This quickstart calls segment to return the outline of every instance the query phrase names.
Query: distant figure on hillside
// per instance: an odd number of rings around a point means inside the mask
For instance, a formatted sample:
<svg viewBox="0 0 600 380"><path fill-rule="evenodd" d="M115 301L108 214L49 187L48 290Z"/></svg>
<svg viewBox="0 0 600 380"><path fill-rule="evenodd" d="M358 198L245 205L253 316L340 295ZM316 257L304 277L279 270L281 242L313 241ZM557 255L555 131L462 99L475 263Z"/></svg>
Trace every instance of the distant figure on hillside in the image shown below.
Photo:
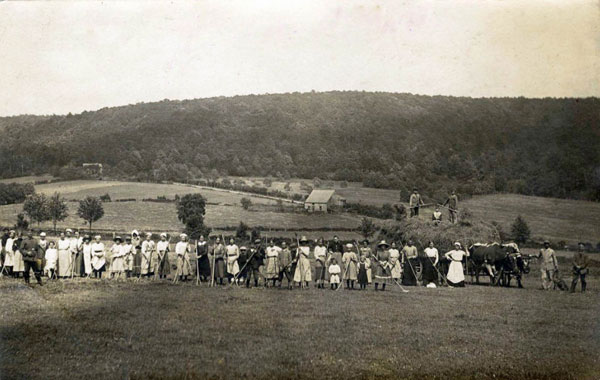
<svg viewBox="0 0 600 380"><path fill-rule="evenodd" d="M425 205L417 189L415 188L414 188L409 200L409 206L411 210L411 217L418 216L419 214L419 209L421 205Z"/></svg>
<svg viewBox="0 0 600 380"><path fill-rule="evenodd" d="M439 207L436 207L435 210L432 215L432 220L434 224L435 225L439 225L442 221L442 212L441 212Z"/></svg>
<svg viewBox="0 0 600 380"><path fill-rule="evenodd" d="M553 281L558 270L558 265L556 257L554 250L550 247L550 243L547 239L544 243L544 248L541 249L538 256L540 263L541 276L543 289L548 290L552 287Z"/></svg>
<svg viewBox="0 0 600 380"><path fill-rule="evenodd" d="M578 245L578 252L575 253L573 257L573 278L570 290L573 294L574 293L579 279L581 280L581 286L582 292L586 292L586 276L588 272L588 268L589 262L588 257L584 254L585 250L585 244L581 242Z"/></svg>
<svg viewBox="0 0 600 380"><path fill-rule="evenodd" d="M451 193L443 205L448 207L450 215L450 220L453 224L457 222L458 208L458 198L454 190Z"/></svg>

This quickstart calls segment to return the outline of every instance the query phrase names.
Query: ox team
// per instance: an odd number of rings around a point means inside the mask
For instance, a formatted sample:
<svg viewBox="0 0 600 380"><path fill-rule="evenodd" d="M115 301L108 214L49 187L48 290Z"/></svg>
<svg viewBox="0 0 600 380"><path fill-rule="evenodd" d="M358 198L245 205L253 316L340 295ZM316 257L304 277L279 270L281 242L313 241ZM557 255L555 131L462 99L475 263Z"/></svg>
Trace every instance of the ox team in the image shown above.
<svg viewBox="0 0 600 380"><path fill-rule="evenodd" d="M161 233L157 242L151 233L145 233L143 239L136 230L124 238L116 236L111 244L105 244L99 234L92 238L67 229L54 241L48 240L45 233L41 233L38 241L31 233L18 237L14 231L5 230L0 241L2 245L2 275L22 276L29 283L31 270L41 285L43 274L51 279L81 277L124 279L130 277L186 281L189 277L216 285L234 284L243 286L288 287L308 288L312 283L318 288L366 289L372 283L375 290L385 291L386 285L435 287L441 285L464 287L465 265L471 265L469 273L478 277L481 270L487 273L494 282L509 285L511 277L515 277L521 288L521 274L529 272L529 260L521 255L515 243L504 244L474 245L465 250L461 242L456 242L453 249L441 255L432 241L420 252L411 239L401 248L394 242L381 241L373 246L366 240L344 244L336 237L326 243L322 238L311 242L305 236L296 240L293 247L285 241L276 242L257 239L248 246L238 246L233 238L226 241L218 235L209 242L202 236L192 244L186 234L181 234L177 242L172 242L166 233ZM546 240L539 256L543 289L556 287L558 268L557 257ZM571 292L580 281L585 292L589 261L584 252L584 245L579 243L579 249L573 258L573 278Z"/></svg>

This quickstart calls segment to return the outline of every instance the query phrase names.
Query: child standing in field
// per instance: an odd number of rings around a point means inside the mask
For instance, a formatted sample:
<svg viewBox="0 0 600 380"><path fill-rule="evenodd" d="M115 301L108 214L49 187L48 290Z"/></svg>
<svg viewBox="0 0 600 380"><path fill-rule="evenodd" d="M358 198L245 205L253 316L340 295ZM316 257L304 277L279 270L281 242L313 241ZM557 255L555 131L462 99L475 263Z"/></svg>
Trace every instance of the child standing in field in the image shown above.
<svg viewBox="0 0 600 380"><path fill-rule="evenodd" d="M331 289L336 290L340 283L340 277L341 269L339 265L338 266L337 261L334 257L330 260L330 264L328 270L330 278L329 280L331 287Z"/></svg>
<svg viewBox="0 0 600 380"><path fill-rule="evenodd" d="M368 279L367 272L370 267L369 263L367 263L365 255L361 255L359 264L358 265L358 282L361 290L367 289L366 288L368 283Z"/></svg>
<svg viewBox="0 0 600 380"><path fill-rule="evenodd" d="M55 241L51 241L48 243L48 247L45 252L45 259L46 263L45 270L49 278L52 279L54 276L56 268L56 264L58 259L58 252L55 245Z"/></svg>

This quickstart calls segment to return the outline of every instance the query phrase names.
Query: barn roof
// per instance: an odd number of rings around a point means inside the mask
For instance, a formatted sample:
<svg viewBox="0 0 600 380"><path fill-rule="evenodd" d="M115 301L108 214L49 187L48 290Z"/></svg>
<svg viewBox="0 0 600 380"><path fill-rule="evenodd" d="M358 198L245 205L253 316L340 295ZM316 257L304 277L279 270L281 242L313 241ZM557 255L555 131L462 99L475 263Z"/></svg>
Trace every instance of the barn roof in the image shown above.
<svg viewBox="0 0 600 380"><path fill-rule="evenodd" d="M327 203L335 193L335 190L313 190L305 201L305 202L312 203Z"/></svg>

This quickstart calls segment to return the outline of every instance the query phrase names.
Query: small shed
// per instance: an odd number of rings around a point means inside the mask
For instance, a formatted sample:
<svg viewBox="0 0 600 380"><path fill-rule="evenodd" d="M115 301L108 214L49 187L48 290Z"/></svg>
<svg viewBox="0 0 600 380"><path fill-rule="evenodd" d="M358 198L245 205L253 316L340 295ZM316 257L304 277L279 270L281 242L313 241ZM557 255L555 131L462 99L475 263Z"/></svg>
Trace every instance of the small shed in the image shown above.
<svg viewBox="0 0 600 380"><path fill-rule="evenodd" d="M331 206L336 205L342 205L344 202L343 198L340 198L335 195L335 190L330 189L326 190L313 190L305 201L304 203L304 207L307 211L312 212L327 212Z"/></svg>

